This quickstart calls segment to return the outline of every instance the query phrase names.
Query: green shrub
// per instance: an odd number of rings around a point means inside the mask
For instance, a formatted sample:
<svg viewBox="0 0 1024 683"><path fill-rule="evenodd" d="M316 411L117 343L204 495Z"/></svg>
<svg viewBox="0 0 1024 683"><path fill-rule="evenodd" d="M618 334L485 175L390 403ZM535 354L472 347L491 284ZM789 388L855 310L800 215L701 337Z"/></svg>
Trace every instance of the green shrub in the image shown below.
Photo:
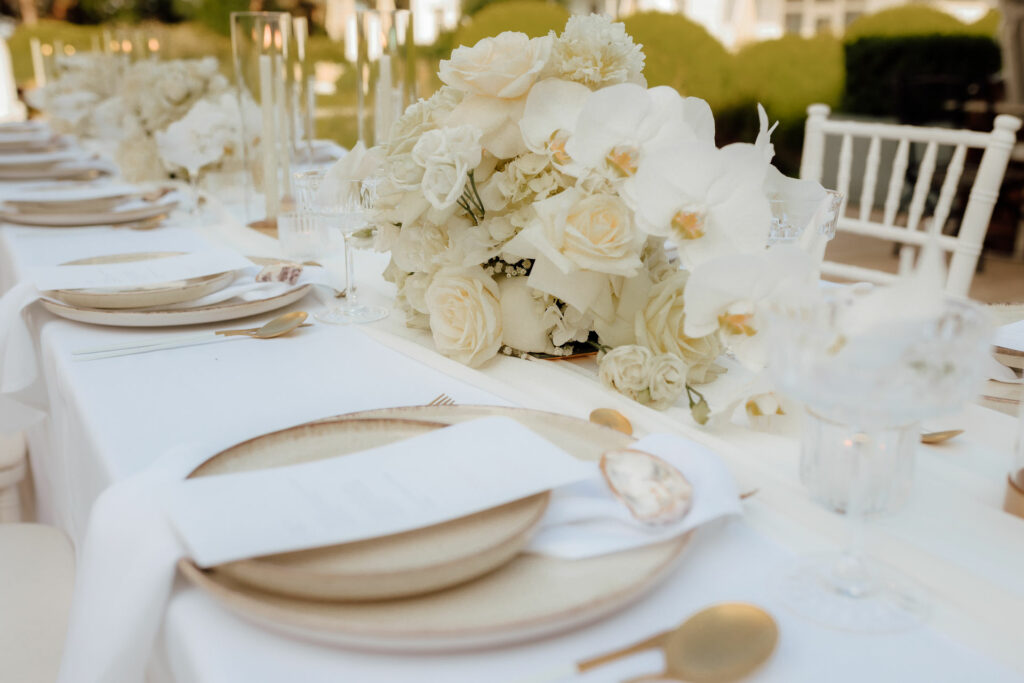
<svg viewBox="0 0 1024 683"><path fill-rule="evenodd" d="M247 11L251 8L249 0L175 0L175 10L185 18L202 24L219 34L230 35L230 12ZM264 3L263 9L270 11L275 9L274 3Z"/></svg>
<svg viewBox="0 0 1024 683"><path fill-rule="evenodd" d="M808 39L792 36L748 45L737 54L734 63L738 90L745 97L762 103L772 118L783 119L803 119L808 105L819 102L837 106L842 98L844 79L843 54L841 42L833 36L821 35Z"/></svg>
<svg viewBox="0 0 1024 683"><path fill-rule="evenodd" d="M945 101L966 96L969 84L983 84L1000 69L1001 55L998 43L989 37L966 35L939 35L925 36L887 37L864 37L845 44L846 83L843 105L844 111L875 116L894 116L910 108L916 113L912 118L915 123L941 118Z"/></svg>
<svg viewBox="0 0 1024 683"><path fill-rule="evenodd" d="M742 99L734 89L732 81L732 57L719 42L700 25L679 15L656 12L643 12L624 19L626 30L643 49L646 56L645 74L650 86L669 85L685 95L705 98L715 110L734 104Z"/></svg>
<svg viewBox="0 0 1024 683"><path fill-rule="evenodd" d="M472 16L478 13L482 10L490 6L514 0L463 0L461 7L463 16ZM550 2L552 1L559 5L564 6L567 4L567 0L545 0Z"/></svg>
<svg viewBox="0 0 1024 683"><path fill-rule="evenodd" d="M906 5L859 17L846 29L845 42L853 42L863 37L943 35L976 35L995 36L993 29L998 27L998 16L993 20L989 15L972 25L964 24L951 15L941 11L920 5Z"/></svg>
<svg viewBox="0 0 1024 683"><path fill-rule="evenodd" d="M547 35L550 31L561 32L569 17L569 12L562 7L551 3L526 0L510 0L508 1L489 5L465 21L456 33L454 44L471 46L484 38L494 36L504 31L519 31L533 38Z"/></svg>

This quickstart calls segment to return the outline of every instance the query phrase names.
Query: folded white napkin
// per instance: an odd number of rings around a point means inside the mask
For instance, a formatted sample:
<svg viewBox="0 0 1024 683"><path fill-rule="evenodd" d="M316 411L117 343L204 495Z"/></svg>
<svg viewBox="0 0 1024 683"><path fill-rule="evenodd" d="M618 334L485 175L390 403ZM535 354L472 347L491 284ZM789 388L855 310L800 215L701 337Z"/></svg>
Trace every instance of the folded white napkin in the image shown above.
<svg viewBox="0 0 1024 683"><path fill-rule="evenodd" d="M484 417L358 453L289 466L189 480L169 489L166 507L172 523L196 564L207 567L257 556L315 548L396 534L448 521L583 480L593 475L593 466L571 456L517 422L507 417Z"/></svg>
<svg viewBox="0 0 1024 683"><path fill-rule="evenodd" d="M32 336L23 315L26 308L43 296L46 291L57 289L105 288L125 288L166 282L251 267L251 261L231 250L215 248L200 252L142 262L99 265L35 267L29 270L24 279L0 298L0 377L0 393L11 394L26 388L35 381L38 371Z"/></svg>
<svg viewBox="0 0 1024 683"><path fill-rule="evenodd" d="M262 268L255 266L246 268L240 271L230 286L199 299L168 306L154 307L146 310L184 310L202 307L235 299L242 301L256 301L275 297L307 285L330 286L329 276L321 266L304 266L302 272L295 284L280 282L257 282L255 278Z"/></svg>
<svg viewBox="0 0 1024 683"><path fill-rule="evenodd" d="M207 457L195 446L180 446L165 455L144 472L114 484L94 504L79 557L72 608L58 683L140 682L172 588L176 562L189 553L177 530L195 540L197 531L181 518L190 511L180 506L201 499L180 492L199 483L205 487L231 486L259 472L210 477L185 483L181 479ZM597 464L575 462L583 471L568 478L575 482L556 491L546 520L530 550L565 557L584 557L661 540L719 516L740 512L734 484L715 455L687 440L658 434L639 441L637 447L665 458L683 471L695 488L694 505L686 519L673 527L652 531L633 522L605 492L592 490ZM488 431L487 444L497 445L495 424L502 426L519 459L529 454L532 447L554 448L532 441L538 438L524 427L494 422L493 418L443 430L459 440L452 446L477 455L480 451L480 427ZM233 492L229 505L223 499L217 512L192 510L194 519L227 520L226 514L246 504L234 496L252 499L256 494L261 505L270 501L258 490ZM423 437L407 440L399 450L415 455ZM257 535L258 552L277 552ZM277 539L280 550L294 546L279 533ZM309 516L310 512L293 507L283 513ZM272 521L278 531L288 527L288 519ZM338 461L360 457L355 453ZM583 541L571 540L579 532Z"/></svg>
<svg viewBox="0 0 1024 683"><path fill-rule="evenodd" d="M630 448L658 456L674 466L689 480L694 490L692 507L685 517L673 524L654 526L642 524L633 519L627 508L616 499L598 472L586 481L560 488L554 492L551 503L538 531L533 537L528 547L529 552L571 559L579 559L617 552L663 541L687 532L707 522L724 516L743 514L735 482L721 459L706 447L685 438L664 434L646 436Z"/></svg>
<svg viewBox="0 0 1024 683"><path fill-rule="evenodd" d="M1019 351L1024 351L1024 320L1015 322L1000 326L996 331L993 341L993 345Z"/></svg>

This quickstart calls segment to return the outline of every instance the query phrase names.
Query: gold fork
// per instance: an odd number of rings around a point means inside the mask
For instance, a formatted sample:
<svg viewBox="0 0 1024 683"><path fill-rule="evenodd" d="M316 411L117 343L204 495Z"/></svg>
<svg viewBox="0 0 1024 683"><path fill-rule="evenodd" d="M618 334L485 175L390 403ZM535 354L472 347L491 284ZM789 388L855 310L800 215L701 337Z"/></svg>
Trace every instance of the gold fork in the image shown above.
<svg viewBox="0 0 1024 683"><path fill-rule="evenodd" d="M425 405L430 406L447 406L454 405L455 401L451 397L444 393L442 393Z"/></svg>

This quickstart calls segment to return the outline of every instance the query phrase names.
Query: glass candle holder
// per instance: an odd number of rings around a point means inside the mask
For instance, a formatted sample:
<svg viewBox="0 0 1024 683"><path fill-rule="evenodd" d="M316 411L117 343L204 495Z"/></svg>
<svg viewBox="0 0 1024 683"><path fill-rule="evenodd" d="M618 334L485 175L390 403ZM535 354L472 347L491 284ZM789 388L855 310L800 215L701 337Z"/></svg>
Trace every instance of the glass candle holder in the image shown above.
<svg viewBox="0 0 1024 683"><path fill-rule="evenodd" d="M309 28L307 17L292 17L294 45L292 64L291 98L294 120L292 145L297 163L314 164L313 142L315 138L315 72L308 51Z"/></svg>
<svg viewBox="0 0 1024 683"><path fill-rule="evenodd" d="M415 44L413 33L413 13L408 10L359 10L348 18L345 34L345 58L354 67L357 103L357 137L368 147L385 142L393 124L414 100Z"/></svg>
<svg viewBox="0 0 1024 683"><path fill-rule="evenodd" d="M291 194L291 159L294 123L289 68L292 29L290 14L282 12L232 12L231 17L232 49L239 106L242 113L243 159L246 170L246 218L251 223L272 225L283 205L289 203Z"/></svg>

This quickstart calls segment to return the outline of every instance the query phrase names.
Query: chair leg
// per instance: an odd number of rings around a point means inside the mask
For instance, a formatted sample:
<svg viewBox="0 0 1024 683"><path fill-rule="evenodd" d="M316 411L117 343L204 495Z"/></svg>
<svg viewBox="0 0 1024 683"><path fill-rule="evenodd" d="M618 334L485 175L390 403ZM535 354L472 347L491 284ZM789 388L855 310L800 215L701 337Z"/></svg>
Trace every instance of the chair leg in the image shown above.
<svg viewBox="0 0 1024 683"><path fill-rule="evenodd" d="M21 522L21 502L17 484L14 484L0 490L0 523Z"/></svg>

